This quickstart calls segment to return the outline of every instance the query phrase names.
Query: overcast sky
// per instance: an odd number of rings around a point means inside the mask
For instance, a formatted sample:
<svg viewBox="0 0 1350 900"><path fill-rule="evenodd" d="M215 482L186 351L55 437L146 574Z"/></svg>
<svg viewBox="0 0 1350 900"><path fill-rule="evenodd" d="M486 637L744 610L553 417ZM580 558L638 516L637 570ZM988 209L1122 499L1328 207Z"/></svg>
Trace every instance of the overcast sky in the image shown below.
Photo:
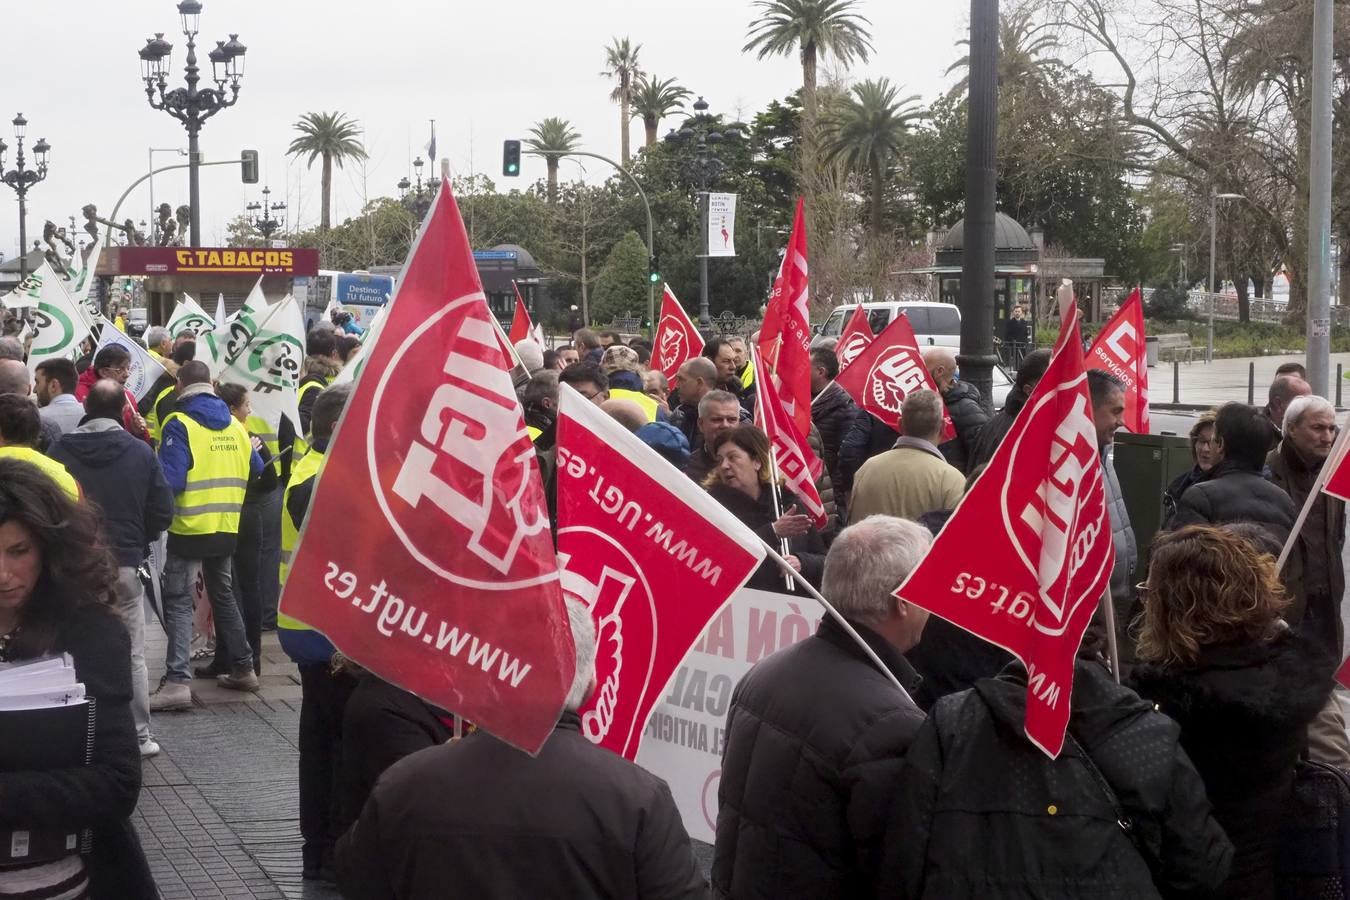
<svg viewBox="0 0 1350 900"><path fill-rule="evenodd" d="M627 35L640 44L643 69L662 78L672 77L709 101L712 111L747 116L801 84L797 57L759 61L740 52L754 7L749 0L579 0L567 4L549 0L382 0L376 3L309 0L204 0L199 47L209 81L205 50L235 31L249 50L239 103L205 123L201 141L206 160L235 158L242 147L257 148L273 199L289 202L287 223L315 224L319 210L319 171L284 156L296 117L305 111L342 110L362 123L370 161L335 173L334 221L359 211L364 196L390 195L428 139L429 119L437 120L438 151L458 173L485 172L504 190L500 169L501 140L524 136L530 125L547 116L567 117L582 135L585 150L619 156L618 113L603 77L604 47L612 35ZM50 175L29 193L29 246L48 218L63 226L91 200L106 217L123 189L148 169L147 148L186 147L186 131L166 113L148 108L136 52L156 30L174 45L174 84L181 84L184 40L173 0L85 1L68 16L27 15L20 38L9 43L0 123L21 110L29 120L28 147L43 136L52 144ZM848 74L855 78L888 76L907 92L934 98L955 79L944 74L967 27L967 4L950 0L862 0L861 9L871 20L876 54ZM237 169L203 168L203 242L223 244L226 225L262 187L241 185ZM18 250L17 201L12 191L0 189L0 247L8 259ZM155 201L187 203L186 170L155 178ZM132 194L119 218L150 219L150 195L144 184ZM521 186L543 175L543 162L526 158ZM14 165L12 128L0 124L0 136L11 146L5 168ZM644 138L640 120L630 127L635 150ZM174 154L155 154L157 166L177 161ZM564 164L564 177L576 177L578 169Z"/></svg>

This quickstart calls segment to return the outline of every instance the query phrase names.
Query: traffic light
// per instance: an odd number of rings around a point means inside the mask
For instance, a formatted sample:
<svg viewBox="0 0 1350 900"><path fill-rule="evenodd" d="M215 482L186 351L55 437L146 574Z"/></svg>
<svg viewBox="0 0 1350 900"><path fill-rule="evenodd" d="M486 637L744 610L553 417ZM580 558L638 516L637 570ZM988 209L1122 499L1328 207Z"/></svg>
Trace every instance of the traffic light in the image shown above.
<svg viewBox="0 0 1350 900"><path fill-rule="evenodd" d="M649 259L649 280L651 284L659 284L662 280L662 276L660 272L657 256L653 254Z"/></svg>
<svg viewBox="0 0 1350 900"><path fill-rule="evenodd" d="M249 184L256 184L259 180L259 153L255 150L243 150L241 153L242 183Z"/></svg>
<svg viewBox="0 0 1350 900"><path fill-rule="evenodd" d="M518 176L520 172L521 141L517 140L505 140L503 150L503 175L510 177Z"/></svg>

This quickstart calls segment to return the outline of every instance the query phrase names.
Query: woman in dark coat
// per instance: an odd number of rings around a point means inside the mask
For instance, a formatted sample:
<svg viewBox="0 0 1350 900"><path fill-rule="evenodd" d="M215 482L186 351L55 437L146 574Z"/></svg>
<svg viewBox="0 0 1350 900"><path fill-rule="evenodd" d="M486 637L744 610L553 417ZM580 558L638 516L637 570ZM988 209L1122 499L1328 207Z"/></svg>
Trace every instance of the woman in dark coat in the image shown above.
<svg viewBox="0 0 1350 900"><path fill-rule="evenodd" d="M1180 725L1182 744L1204 780L1216 817L1236 847L1232 871L1218 896L1256 900L1275 897L1274 850L1308 726L1327 701L1335 662L1314 644L1288 628L1280 616L1290 602L1277 577L1274 559L1229 529L1191 526L1159 536L1154 544L1148 584L1141 586L1143 614L1132 686Z"/></svg>
<svg viewBox="0 0 1350 900"><path fill-rule="evenodd" d="M24 897L81 896L127 900L156 897L154 882L129 818L136 804L141 783L140 753L130 705L132 697L130 643L127 630L112 608L116 570L89 507L74 503L44 472L21 460L0 460L0 663L17 663L65 653L73 658L76 676L96 703L92 751L89 766L0 772L0 835L13 830L92 830L92 852L26 866L0 866L0 896L21 893ZM0 718L0 745L31 738L8 732Z"/></svg>
<svg viewBox="0 0 1350 900"><path fill-rule="evenodd" d="M788 553L783 555L787 563L802 574L814 586L819 587L823 570L825 547L822 536L802 510L804 506L794 494L780 488L779 515L775 515L772 488L773 471L768 440L763 431L753 425L743 424L716 435L707 450L714 464L706 483L709 494L772 546L778 548L782 539L788 539ZM745 586L766 591L789 592L783 572L776 562L768 558L752 576ZM804 593L794 581L791 592Z"/></svg>
<svg viewBox="0 0 1350 900"><path fill-rule="evenodd" d="M1189 441L1194 465L1192 469L1179 475L1165 491L1163 501L1163 520L1169 520L1175 512L1179 499L1189 487L1208 478L1222 456L1215 432L1216 410L1205 413L1198 418L1189 433Z"/></svg>

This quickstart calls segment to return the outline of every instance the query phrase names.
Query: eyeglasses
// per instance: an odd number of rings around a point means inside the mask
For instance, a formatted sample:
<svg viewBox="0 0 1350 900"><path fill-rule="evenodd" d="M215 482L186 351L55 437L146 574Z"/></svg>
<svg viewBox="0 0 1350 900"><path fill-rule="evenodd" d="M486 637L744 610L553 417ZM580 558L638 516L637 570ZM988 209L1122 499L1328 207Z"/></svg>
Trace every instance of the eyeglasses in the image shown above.
<svg viewBox="0 0 1350 900"><path fill-rule="evenodd" d="M104 366L102 370L115 375L125 375L129 374L130 368L130 364L126 364L118 366Z"/></svg>

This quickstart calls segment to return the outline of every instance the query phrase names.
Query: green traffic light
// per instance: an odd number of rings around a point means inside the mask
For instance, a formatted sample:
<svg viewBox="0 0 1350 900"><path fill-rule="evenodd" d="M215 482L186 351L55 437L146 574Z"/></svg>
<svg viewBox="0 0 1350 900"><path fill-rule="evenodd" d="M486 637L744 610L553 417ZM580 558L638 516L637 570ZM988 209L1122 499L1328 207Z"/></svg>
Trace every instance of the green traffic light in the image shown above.
<svg viewBox="0 0 1350 900"><path fill-rule="evenodd" d="M518 166L514 164L508 164L508 172L511 174L515 174L518 170Z"/></svg>
<svg viewBox="0 0 1350 900"><path fill-rule="evenodd" d="M649 279L652 284L658 284L661 280L661 274L657 272L653 272L649 274Z"/></svg>

